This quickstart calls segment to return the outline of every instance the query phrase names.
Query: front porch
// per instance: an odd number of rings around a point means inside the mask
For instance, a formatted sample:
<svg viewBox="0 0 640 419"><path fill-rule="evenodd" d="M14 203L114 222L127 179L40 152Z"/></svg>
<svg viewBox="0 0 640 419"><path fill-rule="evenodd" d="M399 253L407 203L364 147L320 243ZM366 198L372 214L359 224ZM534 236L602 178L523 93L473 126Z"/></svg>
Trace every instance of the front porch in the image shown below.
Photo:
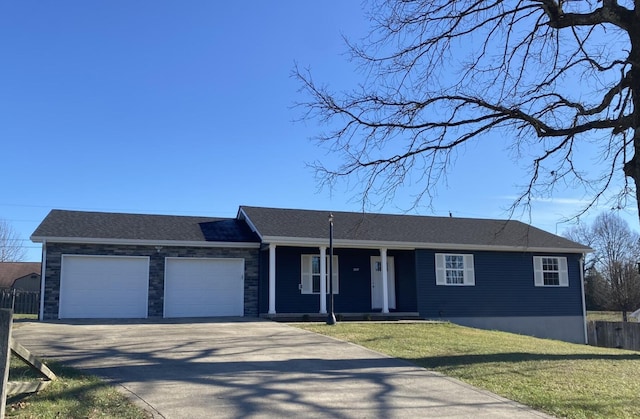
<svg viewBox="0 0 640 419"><path fill-rule="evenodd" d="M262 262L259 311L262 318L285 319L323 319L330 309L329 271L333 269L332 276L334 296L334 313L345 319L413 319L418 318L415 271L415 252L411 250L397 250L389 251L377 249L340 248L334 249L333 267L329 266L328 255L325 248L317 247L271 246L262 251Z"/></svg>

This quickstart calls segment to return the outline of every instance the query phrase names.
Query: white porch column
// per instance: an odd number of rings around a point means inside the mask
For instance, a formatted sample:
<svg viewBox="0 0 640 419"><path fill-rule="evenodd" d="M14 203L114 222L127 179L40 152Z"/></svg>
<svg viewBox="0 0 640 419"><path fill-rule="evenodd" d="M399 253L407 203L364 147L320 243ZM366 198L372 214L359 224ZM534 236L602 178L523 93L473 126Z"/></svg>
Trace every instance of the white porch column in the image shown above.
<svg viewBox="0 0 640 419"><path fill-rule="evenodd" d="M383 302L382 313L389 313L388 292L388 283L387 260L387 249L383 247L380 251L381 258L382 280L382 292Z"/></svg>
<svg viewBox="0 0 640 419"><path fill-rule="evenodd" d="M269 307L268 314L276 314L276 250L276 245L270 243L269 248Z"/></svg>
<svg viewBox="0 0 640 419"><path fill-rule="evenodd" d="M326 314L327 312L326 306L327 298L327 292L326 288L327 280L327 272L326 247L320 247L320 292L319 296L320 300L320 314Z"/></svg>

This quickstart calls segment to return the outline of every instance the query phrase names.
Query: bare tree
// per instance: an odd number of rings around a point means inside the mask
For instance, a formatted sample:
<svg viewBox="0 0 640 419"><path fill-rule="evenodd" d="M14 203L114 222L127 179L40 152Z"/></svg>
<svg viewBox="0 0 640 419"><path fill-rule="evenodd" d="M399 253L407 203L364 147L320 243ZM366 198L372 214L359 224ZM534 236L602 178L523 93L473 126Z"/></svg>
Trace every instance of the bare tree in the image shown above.
<svg viewBox="0 0 640 419"><path fill-rule="evenodd" d="M613 264L610 268L609 276L610 286L610 302L611 306L614 310L618 310L622 312L623 321L628 321L628 312L631 312L640 307L640 275L638 271L637 261L626 261L625 262Z"/></svg>
<svg viewBox="0 0 640 419"><path fill-rule="evenodd" d="M23 245L18 235L13 228L7 221L0 219L0 262L15 262L24 260L26 256L26 249Z"/></svg>
<svg viewBox="0 0 640 419"><path fill-rule="evenodd" d="M600 272L598 272L596 268L586 270L584 278L584 289L586 309L597 311L608 310L610 306L609 288L608 284Z"/></svg>
<svg viewBox="0 0 640 419"><path fill-rule="evenodd" d="M588 299L605 308L622 311L624 321L627 321L627 313L640 307L640 276L638 264L640 260L640 235L631 229L627 223L620 217L612 213L601 213L591 226L580 225L567 232L566 236L571 239L585 243L594 249L594 253L590 254L585 264L588 274L585 279L587 283L585 290Z"/></svg>
<svg viewBox="0 0 640 419"><path fill-rule="evenodd" d="M334 168L319 162L313 163L322 185L332 185L341 178L359 181L362 203L377 199L391 199L398 188L409 183L421 185L414 204L433 197L433 192L452 167L456 154L466 144L502 141L511 155L528 173L513 207L529 207L535 197L549 197L559 186L580 189L589 202L583 212L605 197L618 175L624 185L613 192L614 207L624 207L629 197L637 203L640 190L640 132L638 120L640 96L640 0L372 0L371 5L372 28L368 37L347 46L362 75L361 84L350 91L335 92L314 80L309 69L294 69L306 98L301 101L302 119L319 121L327 130L318 136L319 142L342 158Z"/></svg>

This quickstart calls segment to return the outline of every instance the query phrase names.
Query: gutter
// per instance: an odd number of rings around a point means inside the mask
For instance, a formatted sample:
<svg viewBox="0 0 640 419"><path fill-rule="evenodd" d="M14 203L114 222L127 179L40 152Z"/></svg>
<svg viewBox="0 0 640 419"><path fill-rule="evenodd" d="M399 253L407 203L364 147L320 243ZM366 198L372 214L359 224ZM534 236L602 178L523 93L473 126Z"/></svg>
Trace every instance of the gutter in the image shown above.
<svg viewBox="0 0 640 419"><path fill-rule="evenodd" d="M58 243L83 244L127 245L156 246L164 246L168 247L172 246L187 247L219 248L223 247L240 248L260 248L260 242L239 242L189 241L167 240L152 240L130 239L99 238L67 237L52 237L32 236L31 241L38 243L43 243L47 242Z"/></svg>
<svg viewBox="0 0 640 419"><path fill-rule="evenodd" d="M592 249L576 248L542 247L515 246L503 245L469 244L443 243L411 242L397 242L366 240L336 239L334 238L333 243L335 247L350 248L373 249L385 248L397 250L413 250L417 249L432 250L478 251L522 252L537 253L553 253L582 254L593 251ZM274 243L283 246L294 246L311 247L328 246L328 238L314 238L298 237L276 236L262 236L261 239L267 243Z"/></svg>

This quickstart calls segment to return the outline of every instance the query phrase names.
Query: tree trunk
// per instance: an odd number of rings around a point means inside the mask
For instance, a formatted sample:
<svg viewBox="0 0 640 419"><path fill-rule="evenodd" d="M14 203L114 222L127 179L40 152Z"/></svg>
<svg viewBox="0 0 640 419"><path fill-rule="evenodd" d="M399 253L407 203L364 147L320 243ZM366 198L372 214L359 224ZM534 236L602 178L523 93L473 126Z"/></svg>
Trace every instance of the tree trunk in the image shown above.
<svg viewBox="0 0 640 419"><path fill-rule="evenodd" d="M635 188L635 192L640 222L640 165L638 161L640 154L640 128L637 121L634 121L633 149L634 153L633 157L624 164L623 169L625 175L633 180ZM634 88L634 94L638 99L634 98L634 106L638 106L635 108L640 110L640 85L636 91ZM637 84L634 80L633 85L640 84L640 76ZM637 96L635 91L639 93Z"/></svg>
<svg viewBox="0 0 640 419"><path fill-rule="evenodd" d="M636 23L629 31L629 35L631 44L631 50L629 56L629 62L631 63L630 74L630 86L633 108L632 112L633 118L632 126L633 128L633 148L634 154L632 158L624 164L623 169L625 176L632 178L634 182L639 219L640 221L640 162L637 161L640 159L640 121L638 115L640 111L640 44L640 29ZM640 0L634 0L636 14L640 12Z"/></svg>

